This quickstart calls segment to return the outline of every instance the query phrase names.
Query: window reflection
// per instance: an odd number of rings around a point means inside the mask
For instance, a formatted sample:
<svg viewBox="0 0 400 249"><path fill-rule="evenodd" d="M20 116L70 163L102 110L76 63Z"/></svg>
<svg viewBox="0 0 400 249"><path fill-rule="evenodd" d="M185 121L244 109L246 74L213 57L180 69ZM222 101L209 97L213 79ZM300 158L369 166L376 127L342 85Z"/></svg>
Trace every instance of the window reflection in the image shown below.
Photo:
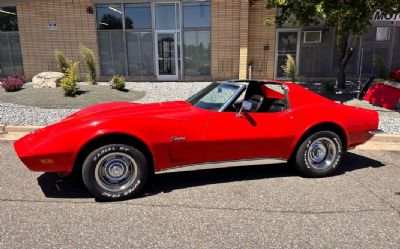
<svg viewBox="0 0 400 249"><path fill-rule="evenodd" d="M184 34L184 71L185 75L193 76L198 75L211 75L211 67L210 63L211 59L211 51L210 47L211 43L210 38L210 31L185 31Z"/></svg>
<svg viewBox="0 0 400 249"><path fill-rule="evenodd" d="M22 58L20 46L20 40L18 30L17 10L15 6L11 6L9 7L0 7L0 77L17 74L23 74Z"/></svg>
<svg viewBox="0 0 400 249"><path fill-rule="evenodd" d="M195 28L210 27L211 25L211 11L210 4L209 2L206 2L202 3L184 3L183 12L184 10L184 27L187 28Z"/></svg>
<svg viewBox="0 0 400 249"><path fill-rule="evenodd" d="M99 30L105 30L122 29L122 8L120 4L110 4L106 5L97 5L96 8L97 22L97 26Z"/></svg>
<svg viewBox="0 0 400 249"><path fill-rule="evenodd" d="M0 31L18 31L17 11L15 6L11 7L0 7Z"/></svg>
<svg viewBox="0 0 400 249"><path fill-rule="evenodd" d="M151 11L150 4L125 4L125 28L128 29L150 29L152 28L151 19Z"/></svg>

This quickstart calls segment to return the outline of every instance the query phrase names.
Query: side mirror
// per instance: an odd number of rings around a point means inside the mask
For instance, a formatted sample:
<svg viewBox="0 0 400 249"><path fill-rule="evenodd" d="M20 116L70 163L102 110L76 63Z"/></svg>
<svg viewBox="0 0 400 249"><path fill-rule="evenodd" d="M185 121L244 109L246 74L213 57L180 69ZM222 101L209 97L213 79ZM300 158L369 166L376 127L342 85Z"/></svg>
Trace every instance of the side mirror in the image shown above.
<svg viewBox="0 0 400 249"><path fill-rule="evenodd" d="M242 104L242 106L236 116L238 117L242 117L242 112L244 111L246 112L251 110L253 105L253 103L249 101L245 100L244 100Z"/></svg>

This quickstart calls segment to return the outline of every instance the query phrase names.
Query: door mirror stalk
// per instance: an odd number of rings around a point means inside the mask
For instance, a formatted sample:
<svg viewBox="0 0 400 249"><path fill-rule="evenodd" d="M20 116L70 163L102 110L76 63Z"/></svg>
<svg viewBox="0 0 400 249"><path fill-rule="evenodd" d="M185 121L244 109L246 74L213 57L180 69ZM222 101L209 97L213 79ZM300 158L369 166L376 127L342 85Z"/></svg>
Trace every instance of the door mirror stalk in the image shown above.
<svg viewBox="0 0 400 249"><path fill-rule="evenodd" d="M252 102L245 100L244 100L241 107L239 111L236 115L238 117L243 117L242 111L243 112L247 112L251 110L252 108L252 104L253 106Z"/></svg>

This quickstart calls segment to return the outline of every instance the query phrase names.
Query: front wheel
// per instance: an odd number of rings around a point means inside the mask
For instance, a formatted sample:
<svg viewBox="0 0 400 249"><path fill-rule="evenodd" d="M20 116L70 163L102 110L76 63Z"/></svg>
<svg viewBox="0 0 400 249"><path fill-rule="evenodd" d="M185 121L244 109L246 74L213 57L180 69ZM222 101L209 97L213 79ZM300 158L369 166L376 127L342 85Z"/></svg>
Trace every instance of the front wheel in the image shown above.
<svg viewBox="0 0 400 249"><path fill-rule="evenodd" d="M311 177L324 177L329 175L333 173L337 168L340 164L342 157L343 151L343 147L342 142L340 138L336 133L329 131L320 131L311 135L305 139L299 147L295 155L295 164L299 171L305 175Z"/></svg>
<svg viewBox="0 0 400 249"><path fill-rule="evenodd" d="M82 177L85 185L92 194L98 199L107 201L127 199L133 196L142 188L148 177L148 170L146 157L144 156L142 152L133 147L122 144L111 144L99 148L93 151L85 160L82 169Z"/></svg>

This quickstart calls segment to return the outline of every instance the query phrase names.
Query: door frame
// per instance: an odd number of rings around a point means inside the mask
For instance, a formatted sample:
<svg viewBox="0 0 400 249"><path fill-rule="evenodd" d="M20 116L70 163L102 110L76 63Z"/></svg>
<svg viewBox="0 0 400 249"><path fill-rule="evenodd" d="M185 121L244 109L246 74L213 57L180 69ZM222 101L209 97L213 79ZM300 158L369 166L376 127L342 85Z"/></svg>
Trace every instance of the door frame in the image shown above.
<svg viewBox="0 0 400 249"><path fill-rule="evenodd" d="M299 70L299 65L300 55L299 57L300 52L301 34L301 29L298 29L293 28L289 29L277 29L276 32L276 41L275 58L274 75L274 79L286 79L282 77L277 77L278 67L278 60L279 40L279 33L292 32L297 32L297 36L296 53L296 75L298 74Z"/></svg>
<svg viewBox="0 0 400 249"><path fill-rule="evenodd" d="M178 1L174 1L164 0L166 1L154 2L151 5L152 17L153 27L154 51L155 75L158 81L174 81L178 80L182 77L183 65L182 54L183 50L182 45L183 37L182 32L183 20L182 15L183 17L182 10L182 2ZM174 41L175 56L175 66L176 70L174 75L159 75L159 65L158 42L158 34L171 34L174 34L175 43ZM179 13L175 13L179 15L176 17L179 22L179 27L176 27L176 29L168 30L157 30L156 21L156 4L178 4ZM180 34L179 37L180 50L178 54L178 32ZM178 55L179 53L181 58L180 59ZM180 60L180 65L178 64Z"/></svg>
<svg viewBox="0 0 400 249"><path fill-rule="evenodd" d="M156 51L155 55L156 63L156 74L157 80L164 81L174 80L178 80L179 79L178 70L178 64L177 37L177 33L179 33L175 30L166 31L162 30L164 31L156 31L155 34L155 47ZM167 75L160 75L159 68L159 63L160 57L159 59L158 42L158 35L160 34L173 34L174 36L174 40L175 68L175 74Z"/></svg>

